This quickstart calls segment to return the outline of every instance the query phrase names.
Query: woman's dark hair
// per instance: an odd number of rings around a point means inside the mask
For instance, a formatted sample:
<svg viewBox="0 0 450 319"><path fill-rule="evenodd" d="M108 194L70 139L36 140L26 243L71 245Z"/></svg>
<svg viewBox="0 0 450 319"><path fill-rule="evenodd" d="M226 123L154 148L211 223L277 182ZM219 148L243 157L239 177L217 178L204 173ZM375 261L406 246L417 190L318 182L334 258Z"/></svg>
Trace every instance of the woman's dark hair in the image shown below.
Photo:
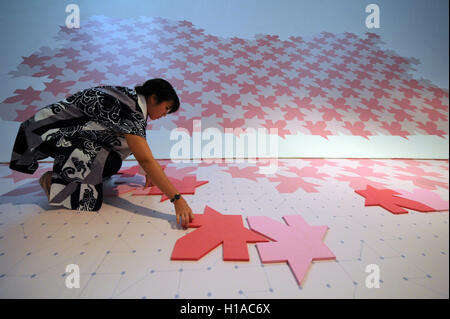
<svg viewBox="0 0 450 319"><path fill-rule="evenodd" d="M180 103L179 99L172 85L167 81L163 79L159 78L154 78L156 79L151 79L146 81L143 85L134 87L137 94L144 95L146 101L150 95L155 94L157 99L157 104L165 101L172 101L173 103L172 107L168 113L168 114L176 112L179 109Z"/></svg>

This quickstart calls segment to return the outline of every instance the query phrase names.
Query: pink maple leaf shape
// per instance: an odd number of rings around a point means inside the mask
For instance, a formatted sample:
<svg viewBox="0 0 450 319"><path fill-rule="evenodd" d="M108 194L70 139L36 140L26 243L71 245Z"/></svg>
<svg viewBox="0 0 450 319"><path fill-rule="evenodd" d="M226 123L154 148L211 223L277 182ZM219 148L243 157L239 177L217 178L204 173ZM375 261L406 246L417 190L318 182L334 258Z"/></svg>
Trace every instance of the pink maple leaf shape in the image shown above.
<svg viewBox="0 0 450 319"><path fill-rule="evenodd" d="M355 190L356 194L357 193L365 198L365 206L380 206L394 214L404 214L409 212L403 208L407 208L422 212L430 212L434 211L434 209L426 205L416 201L396 196L401 194L397 192L390 189L378 189L367 185L366 190Z"/></svg>
<svg viewBox="0 0 450 319"><path fill-rule="evenodd" d="M441 110L447 112L449 111L448 98L446 104L441 102L440 98L435 98L431 100L427 99L425 99L426 104L428 104L432 109L436 109Z"/></svg>
<svg viewBox="0 0 450 319"><path fill-rule="evenodd" d="M326 165L336 167L338 166L337 163L328 160L322 159L311 159L307 161L309 161L313 167L320 167Z"/></svg>
<svg viewBox="0 0 450 319"><path fill-rule="evenodd" d="M363 122L357 122L353 124L349 122L345 122L344 128L348 130L352 133L352 135L364 137L365 139L369 139L369 136L373 134L369 131L365 131L365 126Z"/></svg>
<svg viewBox="0 0 450 319"><path fill-rule="evenodd" d="M235 108L237 104L239 104L238 99L239 101L240 95L238 94L230 94L232 95L226 94L221 94L220 100L221 99L223 105L228 105L234 108Z"/></svg>
<svg viewBox="0 0 450 319"><path fill-rule="evenodd" d="M409 114L404 110L390 107L389 110L390 113L395 114L394 119L400 122L406 121L404 120L413 121L413 116Z"/></svg>
<svg viewBox="0 0 450 319"><path fill-rule="evenodd" d="M303 178L306 177L314 178L324 180L325 178L330 177L328 174L323 173L319 173L317 168L313 167L304 167L300 169L297 167L289 167L288 170L289 171L294 173L298 176Z"/></svg>
<svg viewBox="0 0 450 319"><path fill-rule="evenodd" d="M264 242L269 241L265 237L260 235L255 232L244 227L241 215L223 215L206 205L204 210L204 214L195 214L193 220L187 227L199 228L182 237L177 240L173 249L171 257L172 260L198 260L223 243L223 260L228 261L248 261L249 257L247 243Z"/></svg>
<svg viewBox="0 0 450 319"><path fill-rule="evenodd" d="M69 47L71 48L63 48L59 50L59 53L55 54L55 57L61 57L74 58L80 55L80 53L78 50L74 50L76 49Z"/></svg>
<svg viewBox="0 0 450 319"><path fill-rule="evenodd" d="M381 128L385 129L394 136L400 136L406 139L408 139L407 136L409 133L409 132L401 130L401 124L397 122L393 122L390 124L386 123L388 122L383 122L383 126L382 124Z"/></svg>
<svg viewBox="0 0 450 319"><path fill-rule="evenodd" d="M305 126L304 127L308 129L311 133L313 135L318 135L323 137L328 140L327 136L331 136L332 135L331 131L327 130L326 129L326 124L324 121L320 121L315 123L310 122L312 121L307 121Z"/></svg>
<svg viewBox="0 0 450 319"><path fill-rule="evenodd" d="M445 137L446 132L437 129L437 124L433 122L429 121L425 124L421 122L416 122L418 127L419 128L425 131L430 135L434 135L438 136L442 138L446 138Z"/></svg>
<svg viewBox="0 0 450 319"><path fill-rule="evenodd" d="M320 87L325 88L329 90L335 87L335 86L331 84L331 79L327 79L329 78L325 79L322 80L320 79L315 79L314 82L318 84Z"/></svg>
<svg viewBox="0 0 450 319"><path fill-rule="evenodd" d="M446 121L448 120L448 115L445 115L434 109L426 108L422 108L421 112L428 114L428 118L432 121L435 122L439 120Z"/></svg>
<svg viewBox="0 0 450 319"><path fill-rule="evenodd" d="M289 130L285 130L284 128L285 128L287 124L286 121L280 120L276 121L275 123L271 120L266 120L264 124L263 123L263 127L267 128L269 132L268 132L270 135L271 129L276 128L278 131L278 136L283 137L281 138L285 139L285 135L290 134Z"/></svg>
<svg viewBox="0 0 450 319"><path fill-rule="evenodd" d="M186 92L182 92L180 98L183 102L184 103L189 103L190 105L199 104L201 103L201 100L198 98L200 97L202 93L200 92L196 92L190 93Z"/></svg>
<svg viewBox="0 0 450 319"><path fill-rule="evenodd" d="M361 121L365 122L371 119L374 121L378 121L379 117L379 116L373 113L371 109L358 107L355 110L356 113L359 113L359 117Z"/></svg>
<svg viewBox="0 0 450 319"><path fill-rule="evenodd" d="M319 110L322 114L322 117L324 121L331 121L333 118L337 120L338 121L342 121L342 115L339 113L333 108L328 108L324 106L319 109Z"/></svg>
<svg viewBox="0 0 450 319"><path fill-rule="evenodd" d="M222 87L220 83L221 82L217 82L210 80L204 83L205 85L203 89L203 92L217 92L215 93L221 92L223 88Z"/></svg>
<svg viewBox="0 0 450 319"><path fill-rule="evenodd" d="M353 173L360 176L367 177L377 178L384 179L388 177L388 175L383 173L376 173L370 168L366 166L361 166L363 167L352 168L354 167L346 167L345 166L344 171L348 172Z"/></svg>
<svg viewBox="0 0 450 319"><path fill-rule="evenodd" d="M255 86L254 84L250 84L250 83L245 82L241 84L240 94L244 94L251 93L255 95L257 94L258 90Z"/></svg>
<svg viewBox="0 0 450 319"><path fill-rule="evenodd" d="M305 116L299 109L299 108L287 106L283 107L281 109L284 113L284 118L287 120L291 120L295 118L296 118L301 121L303 121Z"/></svg>
<svg viewBox="0 0 450 319"><path fill-rule="evenodd" d="M225 129L233 129L234 133L235 136L239 137L242 132L238 130L234 130L236 128L243 128L244 123L245 125L245 120L243 119L237 119L232 121L228 118L224 118L221 120L223 121L218 123Z"/></svg>
<svg viewBox="0 0 450 319"><path fill-rule="evenodd" d="M220 73L218 76L219 80L221 83L225 83L231 85L235 82L236 75L234 74L226 74Z"/></svg>
<svg viewBox="0 0 450 319"><path fill-rule="evenodd" d="M255 105L249 103L247 106L245 106L241 107L245 110L244 117L248 119L255 117L259 119L264 119L265 116L268 115L267 113L263 111L261 107L257 106L253 106Z"/></svg>
<svg viewBox="0 0 450 319"><path fill-rule="evenodd" d="M189 71L185 71L184 75L184 79L187 80L191 81L195 83L195 82L199 82L201 79L201 72L196 72L194 73Z"/></svg>
<svg viewBox="0 0 450 319"><path fill-rule="evenodd" d="M272 109L278 108L279 106L276 102L276 98L275 96L271 96L265 97L261 95L259 96L258 96L256 100L260 103L261 106L268 107Z"/></svg>
<svg viewBox="0 0 450 319"><path fill-rule="evenodd" d="M20 89L17 89L13 92L18 94L17 95L12 97L10 97L4 100L3 103L14 103L22 101L24 105L29 105L33 103L33 101L41 101L40 95L41 91L34 90L30 85L28 88L24 90Z"/></svg>
<svg viewBox="0 0 450 319"><path fill-rule="evenodd" d="M309 90L309 96L314 97L320 96L325 97L327 96L327 94L322 88L313 86L309 85L311 86L306 87L307 90Z"/></svg>
<svg viewBox="0 0 450 319"><path fill-rule="evenodd" d="M177 126L176 130L186 131L184 130L186 130L189 135L192 135L193 125L193 121L196 120L202 120L199 118L188 118L184 116L178 116L178 118L177 119L173 121Z"/></svg>
<svg viewBox="0 0 450 319"><path fill-rule="evenodd" d="M432 92L436 98L448 97L448 91L447 93L444 89L435 87L427 87L428 91Z"/></svg>
<svg viewBox="0 0 450 319"><path fill-rule="evenodd" d="M45 61L51 59L51 57L47 56L43 56L41 57L36 54L33 54L28 57L22 57L23 60L21 64L25 64L31 67L31 68L35 66L40 66L44 65Z"/></svg>
<svg viewBox="0 0 450 319"><path fill-rule="evenodd" d="M207 103L209 104L203 104L202 107L202 116L207 117L208 117L212 115L216 115L217 118L222 118L224 113L225 113L223 106L221 105L216 104L212 103Z"/></svg>
<svg viewBox="0 0 450 319"><path fill-rule="evenodd" d="M89 61L80 61L76 59L72 59L72 60L65 62L67 70L68 69L70 69L75 72L82 71L86 70L87 65L91 64L90 63ZM125 72L126 68L124 65L121 70L117 70L117 66L116 64L112 64L107 66L108 72L117 75L119 75Z"/></svg>
<svg viewBox="0 0 450 319"><path fill-rule="evenodd" d="M300 98L296 96L295 96L293 100L293 104L294 102L300 109L304 108L309 110L313 110L315 107L312 103L311 105L312 99L308 97L304 98Z"/></svg>
<svg viewBox="0 0 450 319"><path fill-rule="evenodd" d="M41 68L41 71L33 74L32 76L35 77L42 77L46 76L52 79L54 79L59 76L61 76L64 74L62 73L63 69L61 68L59 68L54 65L49 65L51 66L46 66Z"/></svg>
<svg viewBox="0 0 450 319"><path fill-rule="evenodd" d="M370 100L363 98L362 97L361 102L362 104L366 105L369 109L379 111L381 112L382 111L386 108L378 103L378 99L374 98L370 99Z"/></svg>
<svg viewBox="0 0 450 319"><path fill-rule="evenodd" d="M327 102L335 108L335 109L340 110L338 109L348 112L350 108L351 110L351 107L350 106L346 104L346 100L343 98L339 98L335 99L333 98L329 98Z"/></svg>
<svg viewBox="0 0 450 319"><path fill-rule="evenodd" d="M105 77L105 73L97 70L95 69L88 71L84 71L85 76L82 77L78 80L83 81L93 81L93 82L98 84L102 82L103 81L107 81L107 78Z"/></svg>
<svg viewBox="0 0 450 319"><path fill-rule="evenodd" d="M169 177L178 178L181 176L185 176L194 172L197 171L197 167L188 167L178 168L173 166L167 167L167 163L165 166L161 165L163 168L164 166L165 174Z"/></svg>
<svg viewBox="0 0 450 319"><path fill-rule="evenodd" d="M307 182L301 177L288 177L280 175L275 176L277 177L273 177L267 178L272 182L280 182L275 188L281 193L292 193L296 192L299 188L303 189L306 193L316 193L319 191L315 188L321 185L319 185Z"/></svg>
<svg viewBox="0 0 450 319"><path fill-rule="evenodd" d="M228 169L223 171L230 173L233 178L243 178L248 179L256 182L258 177L264 177L266 176L258 173L256 172L260 169L257 167L251 166L243 168L240 168L236 166L230 166L232 167L228 167Z"/></svg>
<svg viewBox="0 0 450 319"><path fill-rule="evenodd" d="M46 87L47 88L43 91L47 91L52 92L53 95L56 96L60 93L69 93L70 89L67 88L70 87L76 83L75 81L69 81L63 82L56 79L49 83L44 83Z"/></svg>
<svg viewBox="0 0 450 319"><path fill-rule="evenodd" d="M395 177L401 180L404 180L412 182L415 185L421 188L432 189L430 190L435 190L437 185L438 186L447 189L449 188L448 179L446 183L444 182L435 181L430 179L419 176L413 176L400 174L396 174Z"/></svg>
<svg viewBox="0 0 450 319"><path fill-rule="evenodd" d="M348 182L349 182L349 187L353 189L353 190L360 189L365 186L370 185L374 187L378 187L382 188L386 185L385 184L371 181L370 179L364 177L356 176L342 175L338 175L338 176L334 178L339 181Z"/></svg>
<svg viewBox="0 0 450 319"><path fill-rule="evenodd" d="M351 97L349 96L355 97L359 97L357 96L361 95L352 88L341 86L342 87L338 87L338 90L343 94L341 95L345 98Z"/></svg>
<svg viewBox="0 0 450 319"><path fill-rule="evenodd" d="M262 243L256 244L262 263L287 262L295 277L300 286L310 266L313 261L328 260L334 260L337 258L330 249L323 243L323 239L328 229L327 225L319 226L309 226L300 215L291 215L289 216L282 216L287 225L278 222L266 216L251 216L247 218L249 225L251 229L272 240L274 242Z"/></svg>
<svg viewBox="0 0 450 319"><path fill-rule="evenodd" d="M434 172L428 172L421 168L414 165L420 165L423 163L411 163L411 161L406 162L411 165L408 165L406 169L400 166L395 166L396 171L400 171L409 173L413 174L417 176L427 176L440 178L444 176L441 174Z"/></svg>
<svg viewBox="0 0 450 319"><path fill-rule="evenodd" d="M394 98L393 100L395 104L399 106L403 109L405 110L409 110L414 112L414 111L418 108L410 103L410 99L406 98L401 99L403 100L396 99Z"/></svg>

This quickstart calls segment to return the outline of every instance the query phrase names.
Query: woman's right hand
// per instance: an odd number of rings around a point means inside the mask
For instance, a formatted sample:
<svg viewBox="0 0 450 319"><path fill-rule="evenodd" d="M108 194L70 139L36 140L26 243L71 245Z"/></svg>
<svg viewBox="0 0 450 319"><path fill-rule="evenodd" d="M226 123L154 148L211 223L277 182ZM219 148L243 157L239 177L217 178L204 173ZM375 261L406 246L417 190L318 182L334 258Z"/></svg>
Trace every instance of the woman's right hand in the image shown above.
<svg viewBox="0 0 450 319"><path fill-rule="evenodd" d="M194 219L194 215L191 209L183 197L180 197L179 199L174 202L175 207L177 224L181 223L180 222L180 217L182 222L182 226L187 229L188 224Z"/></svg>

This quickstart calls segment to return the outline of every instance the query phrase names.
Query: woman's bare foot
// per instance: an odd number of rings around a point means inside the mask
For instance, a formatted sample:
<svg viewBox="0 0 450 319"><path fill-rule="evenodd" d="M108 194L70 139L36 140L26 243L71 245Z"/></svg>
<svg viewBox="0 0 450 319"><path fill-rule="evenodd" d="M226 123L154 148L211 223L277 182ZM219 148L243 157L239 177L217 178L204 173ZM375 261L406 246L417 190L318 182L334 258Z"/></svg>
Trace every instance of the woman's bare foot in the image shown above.
<svg viewBox="0 0 450 319"><path fill-rule="evenodd" d="M52 171L48 171L41 176L39 180L39 183L43 189L45 193L49 200L50 189L51 183Z"/></svg>

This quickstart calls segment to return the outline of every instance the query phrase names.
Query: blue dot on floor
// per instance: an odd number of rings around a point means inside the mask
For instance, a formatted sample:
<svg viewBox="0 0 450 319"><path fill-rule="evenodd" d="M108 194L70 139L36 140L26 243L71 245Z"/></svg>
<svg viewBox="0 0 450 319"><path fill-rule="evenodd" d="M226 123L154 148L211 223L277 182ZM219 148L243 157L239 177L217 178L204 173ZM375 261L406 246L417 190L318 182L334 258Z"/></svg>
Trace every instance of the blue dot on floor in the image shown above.
<svg viewBox="0 0 450 319"><path fill-rule="evenodd" d="M179 297L178 293L177 295L176 293L175 298L178 299Z"/></svg>
<svg viewBox="0 0 450 319"><path fill-rule="evenodd" d="M426 277L428 278L432 278L432 276L427 274Z"/></svg>
<svg viewBox="0 0 450 319"><path fill-rule="evenodd" d="M239 294L243 295L241 294L243 294L243 291L241 290L239 290Z"/></svg>
<svg viewBox="0 0 450 319"><path fill-rule="evenodd" d="M326 284L327 287L330 288L331 288L331 285L330 284Z"/></svg>
<svg viewBox="0 0 450 319"><path fill-rule="evenodd" d="M409 278L403 277L403 278L406 282L408 279Z"/></svg>
<svg viewBox="0 0 450 319"><path fill-rule="evenodd" d="M210 292L208 292L207 295L209 297L213 294Z"/></svg>
<svg viewBox="0 0 450 319"><path fill-rule="evenodd" d="M96 272L91 273L91 276L95 276L96 274Z"/></svg>
<svg viewBox="0 0 450 319"><path fill-rule="evenodd" d="M31 275L31 278L33 278L37 276L38 275L35 274Z"/></svg>

